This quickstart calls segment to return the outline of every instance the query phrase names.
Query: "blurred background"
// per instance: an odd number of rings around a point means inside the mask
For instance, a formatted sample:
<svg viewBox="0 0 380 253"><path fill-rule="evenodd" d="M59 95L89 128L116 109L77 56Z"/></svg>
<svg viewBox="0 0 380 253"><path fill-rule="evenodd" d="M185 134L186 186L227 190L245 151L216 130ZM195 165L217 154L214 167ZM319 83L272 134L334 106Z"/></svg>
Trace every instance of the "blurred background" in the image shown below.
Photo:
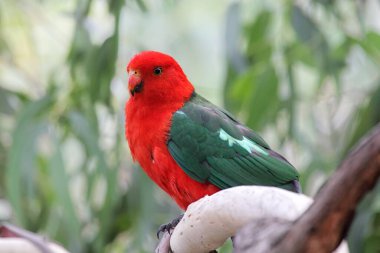
<svg viewBox="0 0 380 253"><path fill-rule="evenodd" d="M172 0L1 0L0 5L0 218L58 241L73 252L151 252L157 242L155 233L158 226L176 217L180 212L172 200L152 183L131 159L124 135L124 106L128 97L125 67L135 53L146 49L166 52L176 58L200 94L229 110L265 138L270 145L288 158L300 172L304 193L313 196L361 136L380 120L380 0L307 0L291 1L287 0L247 1L215 0L208 1ZM380 252L380 187L376 188L361 204L354 223L349 233L351 252ZM227 246L222 252L229 252L231 246Z"/></svg>

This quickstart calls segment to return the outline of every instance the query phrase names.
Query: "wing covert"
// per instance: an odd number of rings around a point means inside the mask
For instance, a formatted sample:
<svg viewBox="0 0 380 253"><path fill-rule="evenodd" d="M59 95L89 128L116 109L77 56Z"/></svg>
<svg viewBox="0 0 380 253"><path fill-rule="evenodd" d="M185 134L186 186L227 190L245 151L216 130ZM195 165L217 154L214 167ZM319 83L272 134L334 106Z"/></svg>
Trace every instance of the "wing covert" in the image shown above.
<svg viewBox="0 0 380 253"><path fill-rule="evenodd" d="M174 159L178 164L190 177L199 182L206 182L208 181L222 189L240 185L262 185L282 187L288 189L294 180L298 180L298 174L294 167L280 155L270 149L267 143L258 135L248 128L236 121L231 115L212 104L198 95L196 95L179 110L173 114L171 127L167 144L170 153Z"/></svg>

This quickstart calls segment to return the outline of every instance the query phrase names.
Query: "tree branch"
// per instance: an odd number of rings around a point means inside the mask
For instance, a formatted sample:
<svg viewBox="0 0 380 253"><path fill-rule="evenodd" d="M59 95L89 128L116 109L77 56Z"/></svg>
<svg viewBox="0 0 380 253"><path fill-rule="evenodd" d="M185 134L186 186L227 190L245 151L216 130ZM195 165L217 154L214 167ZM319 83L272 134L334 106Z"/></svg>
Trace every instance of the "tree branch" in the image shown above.
<svg viewBox="0 0 380 253"><path fill-rule="evenodd" d="M346 235L346 234L354 216L356 207L365 194L374 187L380 175L380 123L371 132L367 134L353 150L349 154L325 185L316 196L315 201L303 216L293 224L291 228L282 239L282 240L273 247L272 252L332 252Z"/></svg>

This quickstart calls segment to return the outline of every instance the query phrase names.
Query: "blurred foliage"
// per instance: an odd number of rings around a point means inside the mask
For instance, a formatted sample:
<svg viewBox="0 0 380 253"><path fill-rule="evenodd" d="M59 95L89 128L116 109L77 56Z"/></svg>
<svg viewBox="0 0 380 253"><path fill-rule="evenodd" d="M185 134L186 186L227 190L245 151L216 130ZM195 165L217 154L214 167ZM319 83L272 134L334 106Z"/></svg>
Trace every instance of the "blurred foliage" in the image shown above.
<svg viewBox="0 0 380 253"><path fill-rule="evenodd" d="M227 44L228 56L228 72L224 95L225 103L230 110L239 115L254 129L275 129L277 139L283 151L289 148L296 149L297 157L293 159L301 171L301 182L305 192L311 194L325 181L316 182L316 172L323 173L324 180L347 154L349 150L371 127L380 122L380 82L379 67L380 33L364 25L366 2L359 2L325 1L303 2L299 1L282 4L281 8L263 8L253 17L244 22L240 43L234 42ZM350 233L350 245L353 252L379 252L380 247L379 232L379 204L380 196L375 191L360 206L359 213ZM360 82L355 83L346 78L351 68L357 68L362 72L359 78L368 75L366 79L370 83ZM237 3L229 11L229 24L240 24L231 20L239 18L239 9L242 5ZM323 99L328 99L327 113L318 108L319 104L324 103ZM376 71L371 71L360 65L361 60L368 62ZM349 24L353 26L353 20L348 17L354 17L357 29L350 29ZM313 77L312 81L303 73L305 69ZM302 164L299 160L303 156L308 158ZM240 27L227 26L228 29L240 29ZM363 59L353 59L357 53ZM336 34L326 33L329 28Z"/></svg>
<svg viewBox="0 0 380 253"><path fill-rule="evenodd" d="M133 166L126 149L123 131L123 113L112 92L119 66L123 42L120 35L123 16L138 12L146 18L154 9L153 1L91 0L66 1L15 1L7 0L0 3L0 196L11 204L13 213L0 219L8 219L27 229L43 233L60 242L73 252L150 252L156 242L155 231L159 224L168 221L178 213L178 209L169 203L137 166ZM226 4L226 27L225 31L226 71L223 97L225 106L255 130L263 134L269 143L290 159L301 172L301 183L306 194L314 194L361 136L380 120L380 33L369 24L369 10L374 1L273 1L264 3L245 1ZM378 252L380 247L380 205L379 190L375 190L361 205L356 219L351 229L349 239L352 252ZM61 30L51 29L58 21L46 14L52 7L70 11L64 18L70 20L72 34L66 34ZM92 14L99 9L103 9L103 19L110 20L110 32L101 39L93 39L98 31L91 26ZM42 26L58 40L45 42L46 37L35 38ZM39 58L44 54L44 46L57 49L54 57ZM175 6L176 2L167 0L165 6ZM230 244L221 252L230 252ZM138 50L144 45L135 45ZM0 211L7 208L0 206Z"/></svg>
<svg viewBox="0 0 380 253"><path fill-rule="evenodd" d="M115 66L117 58L120 14L124 1L116 0L108 1L108 13L114 17L114 29L112 34L99 45L91 40L86 20L92 6L93 0L77 1L74 11L75 27L70 48L65 63L52 71L42 95L35 98L33 94L16 92L1 87L1 112L5 119L9 116L13 121L10 129L12 142L8 148L1 146L7 153L1 162L3 183L1 189L1 195L11 203L15 222L21 226L34 231L39 231L61 242L72 252L102 252L120 234L140 224L141 219L149 219L148 215L142 215L138 217L126 216L140 204L139 210L149 210L149 200L146 196L151 188L144 189L134 196L145 195L138 199L130 201L126 190L118 190L122 155L121 146L125 144L121 124L109 129L115 133L105 132L103 121L108 118L116 122L119 116L114 113L111 103L110 84L115 74ZM12 9L18 16L12 17L12 21L19 22L19 26L29 26L27 19L23 20L24 9L16 10L23 2L9 2L3 3L7 8L0 8L3 16L6 9ZM2 56L13 68L18 69L12 54L7 51L7 37L2 37ZM105 134L118 136L110 148L105 148L101 142L106 138ZM74 159L79 151L80 167L68 169L70 157ZM136 239L134 247L141 250L146 242L142 240L147 231L141 231L138 246ZM64 70L67 65L69 75L63 81L55 72ZM28 7L38 9L37 2ZM65 148L75 148L69 154ZM133 180L140 181L141 176L136 176ZM133 193L133 184L128 193ZM12 59L7 59L8 53Z"/></svg>

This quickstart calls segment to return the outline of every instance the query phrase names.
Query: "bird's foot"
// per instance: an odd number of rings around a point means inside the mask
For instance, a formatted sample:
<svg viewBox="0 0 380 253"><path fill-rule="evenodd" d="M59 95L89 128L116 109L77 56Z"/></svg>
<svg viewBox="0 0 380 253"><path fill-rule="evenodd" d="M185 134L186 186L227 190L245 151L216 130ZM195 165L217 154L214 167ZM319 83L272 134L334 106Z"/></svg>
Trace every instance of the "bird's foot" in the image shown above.
<svg viewBox="0 0 380 253"><path fill-rule="evenodd" d="M171 234L171 231L175 228L182 218L183 218L184 214L181 214L170 222L166 224L162 224L158 229L157 234L157 238L159 238L160 234L162 233L169 232L167 233Z"/></svg>

